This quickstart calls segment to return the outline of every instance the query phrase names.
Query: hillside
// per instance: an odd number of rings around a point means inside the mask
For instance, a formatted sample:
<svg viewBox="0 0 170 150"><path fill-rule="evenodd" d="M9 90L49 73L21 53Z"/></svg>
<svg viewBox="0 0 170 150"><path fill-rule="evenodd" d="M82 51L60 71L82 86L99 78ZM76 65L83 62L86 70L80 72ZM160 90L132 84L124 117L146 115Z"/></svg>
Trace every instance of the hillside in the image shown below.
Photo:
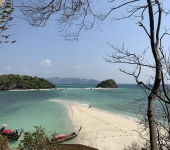
<svg viewBox="0 0 170 150"><path fill-rule="evenodd" d="M87 79L73 78L66 78L54 77L52 78L47 78L47 80L54 84L98 84L99 82L99 81L92 79Z"/></svg>
<svg viewBox="0 0 170 150"><path fill-rule="evenodd" d="M113 79L107 79L109 80L102 81L98 84L96 88L117 88L118 87L116 83Z"/></svg>
<svg viewBox="0 0 170 150"><path fill-rule="evenodd" d="M55 88L56 86L45 79L36 77L35 75L35 77L24 75L25 76L10 74L8 75L1 75L0 78L0 90L4 90L21 89L46 89Z"/></svg>

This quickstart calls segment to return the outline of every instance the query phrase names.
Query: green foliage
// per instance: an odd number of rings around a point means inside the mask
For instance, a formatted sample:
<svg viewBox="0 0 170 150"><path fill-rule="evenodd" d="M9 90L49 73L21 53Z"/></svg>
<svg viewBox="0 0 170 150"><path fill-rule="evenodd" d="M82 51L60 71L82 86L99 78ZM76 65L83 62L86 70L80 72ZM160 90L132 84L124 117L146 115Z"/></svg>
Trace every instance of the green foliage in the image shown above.
<svg viewBox="0 0 170 150"><path fill-rule="evenodd" d="M58 143L54 143L52 144L49 139L44 130L44 128L36 126L34 126L36 130L35 132L25 132L24 135L24 139L22 140L21 141L18 148L16 149L21 150L51 150L55 148L57 144ZM55 135L53 134L52 134L50 139Z"/></svg>
<svg viewBox="0 0 170 150"><path fill-rule="evenodd" d="M101 81L97 86L98 89L100 87L105 88L117 88L118 87L116 83L113 79L107 79L109 80Z"/></svg>
<svg viewBox="0 0 170 150"><path fill-rule="evenodd" d="M11 17L11 15L12 14L14 10L12 0L5 0L1 6L0 7L0 33L5 32L3 31L8 30L11 25L10 25L7 23L13 19L13 17ZM14 35L12 34L10 35L1 35L2 39L1 38L0 43L6 43L11 42L9 43L14 43L17 41L15 40L11 40L13 41L6 40L12 35Z"/></svg>
<svg viewBox="0 0 170 150"><path fill-rule="evenodd" d="M44 89L55 88L56 86L50 82L42 78L39 78L35 76L35 77L24 75L25 76L10 74L8 75L4 75L0 76L0 90L4 90L19 89Z"/></svg>
<svg viewBox="0 0 170 150"><path fill-rule="evenodd" d="M10 150L10 149L8 145L8 139L7 138L2 136L1 134L0 137L0 150Z"/></svg>

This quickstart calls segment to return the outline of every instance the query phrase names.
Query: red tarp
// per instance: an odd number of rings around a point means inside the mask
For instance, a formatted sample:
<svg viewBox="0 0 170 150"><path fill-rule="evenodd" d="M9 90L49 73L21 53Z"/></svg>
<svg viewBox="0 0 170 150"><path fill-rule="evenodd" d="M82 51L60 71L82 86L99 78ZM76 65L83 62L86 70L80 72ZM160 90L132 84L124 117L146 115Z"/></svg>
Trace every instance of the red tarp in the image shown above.
<svg viewBox="0 0 170 150"><path fill-rule="evenodd" d="M7 134L9 134L13 132L13 130L9 129L4 129L2 132L2 133Z"/></svg>
<svg viewBox="0 0 170 150"><path fill-rule="evenodd" d="M67 134L59 134L61 135L56 135L55 138L57 139L66 137Z"/></svg>

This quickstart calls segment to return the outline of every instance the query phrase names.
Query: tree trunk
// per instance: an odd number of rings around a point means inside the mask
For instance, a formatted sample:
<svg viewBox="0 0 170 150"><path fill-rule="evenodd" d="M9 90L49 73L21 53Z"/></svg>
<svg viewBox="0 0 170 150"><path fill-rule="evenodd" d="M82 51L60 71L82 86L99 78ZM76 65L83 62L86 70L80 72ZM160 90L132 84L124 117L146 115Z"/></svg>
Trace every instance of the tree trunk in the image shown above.
<svg viewBox="0 0 170 150"><path fill-rule="evenodd" d="M147 114L149 123L150 137L151 150L158 150L157 143L156 127L155 123L154 104L156 98L159 91L161 81L162 77L162 73L161 75L162 69L161 63L160 60L158 52L157 54L157 58L159 58L156 62L156 72L154 84L152 91L148 98L148 109ZM156 47L155 49L157 49Z"/></svg>
<svg viewBox="0 0 170 150"><path fill-rule="evenodd" d="M155 120L154 107L155 97L156 99L155 94L151 93L148 98L148 109L147 114L149 123L150 143L151 150L157 150L157 140L156 131Z"/></svg>
<svg viewBox="0 0 170 150"><path fill-rule="evenodd" d="M161 81L162 77L162 67L160 59L159 48L159 30L158 30L160 26L160 19L158 22L158 26L156 36L156 43L155 40L155 36L154 19L154 15L152 3L152 0L147 0L148 6L149 19L150 25L150 41L152 52L155 62L156 69L155 74L155 78L153 87L152 91L148 97L148 108L147 113L149 124L150 140L150 144L151 150L158 150L157 144L157 140L155 120L155 115L154 106L155 100L159 91Z"/></svg>

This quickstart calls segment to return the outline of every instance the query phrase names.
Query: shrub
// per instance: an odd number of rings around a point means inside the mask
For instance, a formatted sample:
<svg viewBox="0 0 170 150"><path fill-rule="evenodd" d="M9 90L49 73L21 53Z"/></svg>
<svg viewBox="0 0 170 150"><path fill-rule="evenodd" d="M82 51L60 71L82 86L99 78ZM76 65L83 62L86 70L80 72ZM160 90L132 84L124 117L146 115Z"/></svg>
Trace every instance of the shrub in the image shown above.
<svg viewBox="0 0 170 150"><path fill-rule="evenodd" d="M130 146L125 147L124 150L143 150L143 148L141 148L139 144L137 142L133 141Z"/></svg>
<svg viewBox="0 0 170 150"><path fill-rule="evenodd" d="M49 150L54 148L58 144L54 143L52 144L50 141L50 140L53 136L55 134L52 134L50 139L49 139L44 130L44 128L36 126L34 126L36 130L35 132L25 132L23 137L25 138L22 140L21 141L18 148L16 149L23 150Z"/></svg>
<svg viewBox="0 0 170 150"><path fill-rule="evenodd" d="M10 149L8 145L8 139L7 138L2 136L1 134L0 137L0 150L10 150Z"/></svg>

